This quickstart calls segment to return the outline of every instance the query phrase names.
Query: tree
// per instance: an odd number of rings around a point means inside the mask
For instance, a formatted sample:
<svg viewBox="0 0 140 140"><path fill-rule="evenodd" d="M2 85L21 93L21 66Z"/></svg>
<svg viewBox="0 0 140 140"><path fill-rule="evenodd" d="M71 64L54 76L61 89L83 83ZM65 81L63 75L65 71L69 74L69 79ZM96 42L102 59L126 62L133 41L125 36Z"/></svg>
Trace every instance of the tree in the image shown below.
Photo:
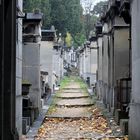
<svg viewBox="0 0 140 140"><path fill-rule="evenodd" d="M93 33L95 29L95 25L98 20L99 20L100 16L104 11L105 9L105 5L107 5L107 1L102 1L98 3L93 7L93 0L83 0L84 6L84 24L85 32L87 40L89 39L89 37L91 30Z"/></svg>
<svg viewBox="0 0 140 140"><path fill-rule="evenodd" d="M83 32L83 10L81 5L80 4L80 0L51 0L51 24L53 24L59 32L61 32L63 37L66 37L66 33L69 32L71 35L73 39L73 41L78 43L78 42L75 37L76 35L80 33L82 34Z"/></svg>
<svg viewBox="0 0 140 140"><path fill-rule="evenodd" d="M70 33L68 31L66 34L65 42L66 40L66 45L67 47L71 47L72 45L72 37Z"/></svg>
<svg viewBox="0 0 140 140"><path fill-rule="evenodd" d="M51 10L50 8L51 8L49 0L24 0L23 3L24 12L32 12L36 9L40 9L40 10L43 14L43 28L48 28L50 26L51 22L50 14Z"/></svg>
<svg viewBox="0 0 140 140"><path fill-rule="evenodd" d="M52 0L50 1L51 9L50 15L51 17L51 24L54 25L58 32L58 33L62 33L62 36L66 36L66 28L65 28L67 23L66 22L67 17L66 13L66 9L65 5L64 0Z"/></svg>
<svg viewBox="0 0 140 140"><path fill-rule="evenodd" d="M84 33L84 29L83 31L84 25L83 10L81 5L80 4L80 0L24 0L24 11L27 12L32 12L34 9L39 8L44 15L43 29L44 28L50 28L53 24L57 30L58 35L60 32L64 38L66 37L66 33L68 32L70 33L72 37L74 42L78 42L77 38L76 36Z"/></svg>
<svg viewBox="0 0 140 140"><path fill-rule="evenodd" d="M86 41L86 37L84 33L77 33L74 38L74 44L75 48L79 47Z"/></svg>
<svg viewBox="0 0 140 140"><path fill-rule="evenodd" d="M92 14L100 16L102 14L103 14L108 3L108 1L102 1L98 3L94 6L92 13Z"/></svg>
<svg viewBox="0 0 140 140"><path fill-rule="evenodd" d="M51 22L50 11L51 13L51 8L49 0L41 0L40 8L43 14L43 28L50 28Z"/></svg>
<svg viewBox="0 0 140 140"><path fill-rule="evenodd" d="M96 23L97 17L96 15L93 15L91 11L93 10L93 0L85 0L84 2L83 0L84 6L84 23L85 33L87 40L89 39L89 35L92 29L93 31L94 29L94 24Z"/></svg>

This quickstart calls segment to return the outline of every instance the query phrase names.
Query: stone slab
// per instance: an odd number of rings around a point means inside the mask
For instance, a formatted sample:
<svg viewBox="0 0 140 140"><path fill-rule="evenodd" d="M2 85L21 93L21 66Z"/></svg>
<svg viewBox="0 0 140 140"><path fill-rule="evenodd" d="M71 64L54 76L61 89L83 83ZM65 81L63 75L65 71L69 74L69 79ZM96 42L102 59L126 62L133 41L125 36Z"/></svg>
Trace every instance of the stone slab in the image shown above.
<svg viewBox="0 0 140 140"><path fill-rule="evenodd" d="M55 104L58 106L62 106L71 107L75 107L73 106L77 107L75 106L82 106L80 107L87 106L92 106L93 104L93 100L92 102L91 98L83 98L85 99L82 98L80 99L66 99L60 100Z"/></svg>
<svg viewBox="0 0 140 140"><path fill-rule="evenodd" d="M72 83L65 87L66 88L76 88L74 89L79 88L80 88L80 85L76 83Z"/></svg>
<svg viewBox="0 0 140 140"><path fill-rule="evenodd" d="M75 90L81 90L81 88L62 88L62 90L72 90L70 89Z"/></svg>
<svg viewBox="0 0 140 140"><path fill-rule="evenodd" d="M81 90L77 90L72 89L68 90L64 90L61 92L66 93L82 93L82 91Z"/></svg>
<svg viewBox="0 0 140 140"><path fill-rule="evenodd" d="M85 98L89 97L88 93L87 95L82 93L61 93L58 95L56 95L56 97L61 98L67 98L65 99L69 98L67 99L78 98Z"/></svg>
<svg viewBox="0 0 140 140"><path fill-rule="evenodd" d="M90 107L78 108L73 108L75 107L71 108L67 108L67 107L62 108L56 107L55 111L50 113L51 114L47 114L47 118L48 117L54 118L52 117L57 118L69 118L67 119L72 118L86 118L84 117L88 118L87 117L89 118L91 116Z"/></svg>

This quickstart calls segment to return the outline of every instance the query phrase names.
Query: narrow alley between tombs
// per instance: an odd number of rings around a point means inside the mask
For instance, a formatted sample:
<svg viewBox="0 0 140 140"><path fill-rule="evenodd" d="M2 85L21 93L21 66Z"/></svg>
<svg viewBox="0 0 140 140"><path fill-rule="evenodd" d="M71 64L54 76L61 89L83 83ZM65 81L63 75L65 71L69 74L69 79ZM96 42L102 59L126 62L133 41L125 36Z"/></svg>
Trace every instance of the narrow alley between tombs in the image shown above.
<svg viewBox="0 0 140 140"><path fill-rule="evenodd" d="M0 0L0 60L1 67L0 72L0 140L129 140L140 140L140 123L139 119L140 115L140 76L139 72L140 68L140 17L140 0Z"/></svg>
<svg viewBox="0 0 140 140"><path fill-rule="evenodd" d="M127 137L122 137L122 134L120 128L119 128L111 117L107 116L107 112L103 112L102 109L101 105L97 105L95 101L96 98L94 94L89 94L87 88L86 84L79 78L75 77L66 77L62 80L60 88L55 94L52 100L52 103L45 117L43 122L38 131L38 133L35 137L35 140L127 140Z"/></svg>

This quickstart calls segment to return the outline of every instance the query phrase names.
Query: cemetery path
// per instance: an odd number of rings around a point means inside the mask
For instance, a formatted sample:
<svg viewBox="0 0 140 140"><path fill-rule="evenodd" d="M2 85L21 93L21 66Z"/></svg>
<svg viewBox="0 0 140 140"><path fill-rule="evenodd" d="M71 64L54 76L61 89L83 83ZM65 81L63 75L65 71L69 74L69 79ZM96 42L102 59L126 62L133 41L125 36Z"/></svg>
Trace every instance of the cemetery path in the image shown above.
<svg viewBox="0 0 140 140"><path fill-rule="evenodd" d="M105 116L103 115L102 110L102 109L97 107L95 104L95 97L92 97L88 94L86 84L85 84L80 80L76 78L69 78L66 82L62 82L62 86L58 92L56 92L56 94L53 99L52 103L45 117L43 122L38 131L38 133L35 137L35 140L110 140L125 140L124 138L118 137L121 136L121 132L118 127L117 129L115 122L114 123L113 118L109 125L109 123ZM110 126L111 125L115 125L114 126L113 130ZM116 131L114 135L114 130Z"/></svg>

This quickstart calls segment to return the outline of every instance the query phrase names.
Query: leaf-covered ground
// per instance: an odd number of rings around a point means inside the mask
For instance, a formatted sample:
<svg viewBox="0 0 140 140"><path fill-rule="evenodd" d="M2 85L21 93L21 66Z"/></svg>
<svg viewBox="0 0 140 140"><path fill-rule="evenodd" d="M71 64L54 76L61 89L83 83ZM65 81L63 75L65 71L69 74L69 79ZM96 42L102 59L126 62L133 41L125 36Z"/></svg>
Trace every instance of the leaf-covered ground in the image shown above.
<svg viewBox="0 0 140 140"><path fill-rule="evenodd" d="M89 107L83 107L82 105L77 107L78 106L62 106L56 107L58 101L55 99L51 107L49 109L54 111L50 112L52 111L49 112L49 118L47 113L46 116L43 122L38 131L38 133L35 137L35 140L128 140L127 137L121 137L121 130L116 125L114 121L115 120L110 120L112 124L116 128L115 132L116 130L117 135L114 134L114 131L110 125L108 120L102 112L104 112L100 108L95 105L95 104ZM63 99L64 95L72 93L72 95L70 95L71 100L76 101L75 102L81 99L81 94L85 95L85 92L87 96L87 88L85 84L81 79L74 78L69 77L71 78L67 78L62 81L62 86L56 95L55 98L59 98L59 102L61 102L65 100L66 104L70 105L68 96L65 96L68 98ZM90 116L86 117L85 117L80 114L81 117L71 117L75 115L75 111L78 115L78 112L81 108L81 110L86 110L86 112L90 113ZM64 114L61 114L62 111L64 113L64 110L68 110L66 112L71 109L71 113ZM86 96L82 96L82 100L88 101ZM51 117L50 113L51 114L53 114L54 113L59 114L55 116L57 117ZM57 113L58 108L60 109L59 113ZM80 92L79 97L76 95ZM69 117L62 117L66 115L66 116L71 116ZM75 91L79 91L79 92L75 92ZM61 97L62 94L62 99ZM75 97L77 98L72 98Z"/></svg>
<svg viewBox="0 0 140 140"><path fill-rule="evenodd" d="M115 138L112 133L112 131L108 125L108 123L106 119L104 117L101 112L98 108L95 107L91 109L92 113L92 118L88 118L72 119L54 118L48 118L46 117L42 125L38 131L38 134L35 139L38 140L44 139L49 140L93 140L91 139L96 140L98 139L103 140L127 140L127 137L121 138L117 137ZM119 128L118 131L120 131Z"/></svg>

